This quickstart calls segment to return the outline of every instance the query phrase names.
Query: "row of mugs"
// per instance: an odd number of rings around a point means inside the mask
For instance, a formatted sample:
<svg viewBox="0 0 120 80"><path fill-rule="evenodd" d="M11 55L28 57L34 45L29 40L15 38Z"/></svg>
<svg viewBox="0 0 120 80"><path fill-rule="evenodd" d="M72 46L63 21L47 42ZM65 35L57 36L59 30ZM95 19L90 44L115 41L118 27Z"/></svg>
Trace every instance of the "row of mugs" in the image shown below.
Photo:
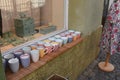
<svg viewBox="0 0 120 80"><path fill-rule="evenodd" d="M21 62L21 65L25 68L29 66L31 61L30 62L31 58L33 62L35 62L39 61L40 58L45 56L45 55L55 51L58 51L56 50L66 44L76 40L80 38L81 34L80 32L72 30L68 30L68 31L63 32L47 39L42 41L39 41L35 43L28 46L24 47L21 49L13 52L13 53L5 55L4 57L3 55L3 64L6 69L6 66L10 66L9 67L12 71L13 72L15 73L16 72L19 70L19 66Z"/></svg>

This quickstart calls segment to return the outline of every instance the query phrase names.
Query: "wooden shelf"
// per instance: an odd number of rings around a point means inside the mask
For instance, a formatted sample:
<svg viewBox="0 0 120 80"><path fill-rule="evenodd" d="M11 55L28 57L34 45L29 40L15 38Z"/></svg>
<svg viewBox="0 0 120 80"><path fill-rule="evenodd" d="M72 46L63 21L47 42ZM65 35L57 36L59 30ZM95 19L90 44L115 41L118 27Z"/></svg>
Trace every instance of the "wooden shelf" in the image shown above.
<svg viewBox="0 0 120 80"><path fill-rule="evenodd" d="M44 56L42 59L41 57L39 61L35 63L31 63L29 67L25 68L20 67L19 71L17 73L13 73L9 70L6 71L6 80L19 80L26 76L34 71L38 69L44 65L48 63L47 62L51 61L52 60L62 54L66 51L74 46L79 43L84 39L81 38L77 40L72 42L73 43L69 43L60 48L55 52L53 52Z"/></svg>

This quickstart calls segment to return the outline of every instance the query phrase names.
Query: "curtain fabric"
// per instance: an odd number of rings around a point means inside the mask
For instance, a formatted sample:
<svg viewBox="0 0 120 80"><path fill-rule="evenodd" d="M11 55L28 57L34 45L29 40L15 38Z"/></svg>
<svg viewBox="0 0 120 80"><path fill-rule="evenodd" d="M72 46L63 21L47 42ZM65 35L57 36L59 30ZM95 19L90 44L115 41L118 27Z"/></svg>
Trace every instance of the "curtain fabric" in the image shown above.
<svg viewBox="0 0 120 80"><path fill-rule="evenodd" d="M100 44L101 49L102 49L107 53L111 53L111 55L115 54L116 53L120 53L120 0L116 1L118 2L113 2L108 12L107 18L105 24L103 28L102 37Z"/></svg>
<svg viewBox="0 0 120 80"><path fill-rule="evenodd" d="M32 16L36 22L34 23L39 22L40 22L40 8L39 7L35 8L32 6L31 0L0 0L0 8L2 11L2 15L3 27L3 31L2 29L3 33L11 31L14 31L14 18L19 17L19 13L22 12L24 12L27 16L31 17ZM36 5L39 3L35 3Z"/></svg>

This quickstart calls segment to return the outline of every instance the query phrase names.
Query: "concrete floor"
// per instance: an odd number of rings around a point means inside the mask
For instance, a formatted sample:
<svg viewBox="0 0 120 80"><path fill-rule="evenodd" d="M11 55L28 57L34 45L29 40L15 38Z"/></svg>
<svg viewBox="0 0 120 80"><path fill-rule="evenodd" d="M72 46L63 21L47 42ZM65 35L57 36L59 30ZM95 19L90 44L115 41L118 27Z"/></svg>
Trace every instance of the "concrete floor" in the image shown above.
<svg viewBox="0 0 120 80"><path fill-rule="evenodd" d="M106 55L106 54L101 51L99 55L98 54L98 58L91 63L86 69L79 77L78 80L120 80L120 54L117 53L111 56L110 59L110 63L111 63L115 66L115 70L111 72L105 72L101 71L98 67L98 63L102 61L105 61Z"/></svg>

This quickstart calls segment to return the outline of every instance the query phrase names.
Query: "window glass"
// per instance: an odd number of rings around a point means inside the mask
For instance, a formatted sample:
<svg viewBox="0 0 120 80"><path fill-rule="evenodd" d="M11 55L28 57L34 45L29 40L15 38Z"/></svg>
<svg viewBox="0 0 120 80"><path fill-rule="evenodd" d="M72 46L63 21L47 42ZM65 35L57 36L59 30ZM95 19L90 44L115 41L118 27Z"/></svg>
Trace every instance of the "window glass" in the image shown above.
<svg viewBox="0 0 120 80"><path fill-rule="evenodd" d="M3 52L10 49L22 44L29 41L33 40L37 38L42 37L50 33L64 29L65 26L64 25L66 24L64 19L65 19L65 0L0 0L0 8L1 12L2 22L2 26L0 26L2 30L0 30L2 34L0 34L0 48L1 48Z"/></svg>

